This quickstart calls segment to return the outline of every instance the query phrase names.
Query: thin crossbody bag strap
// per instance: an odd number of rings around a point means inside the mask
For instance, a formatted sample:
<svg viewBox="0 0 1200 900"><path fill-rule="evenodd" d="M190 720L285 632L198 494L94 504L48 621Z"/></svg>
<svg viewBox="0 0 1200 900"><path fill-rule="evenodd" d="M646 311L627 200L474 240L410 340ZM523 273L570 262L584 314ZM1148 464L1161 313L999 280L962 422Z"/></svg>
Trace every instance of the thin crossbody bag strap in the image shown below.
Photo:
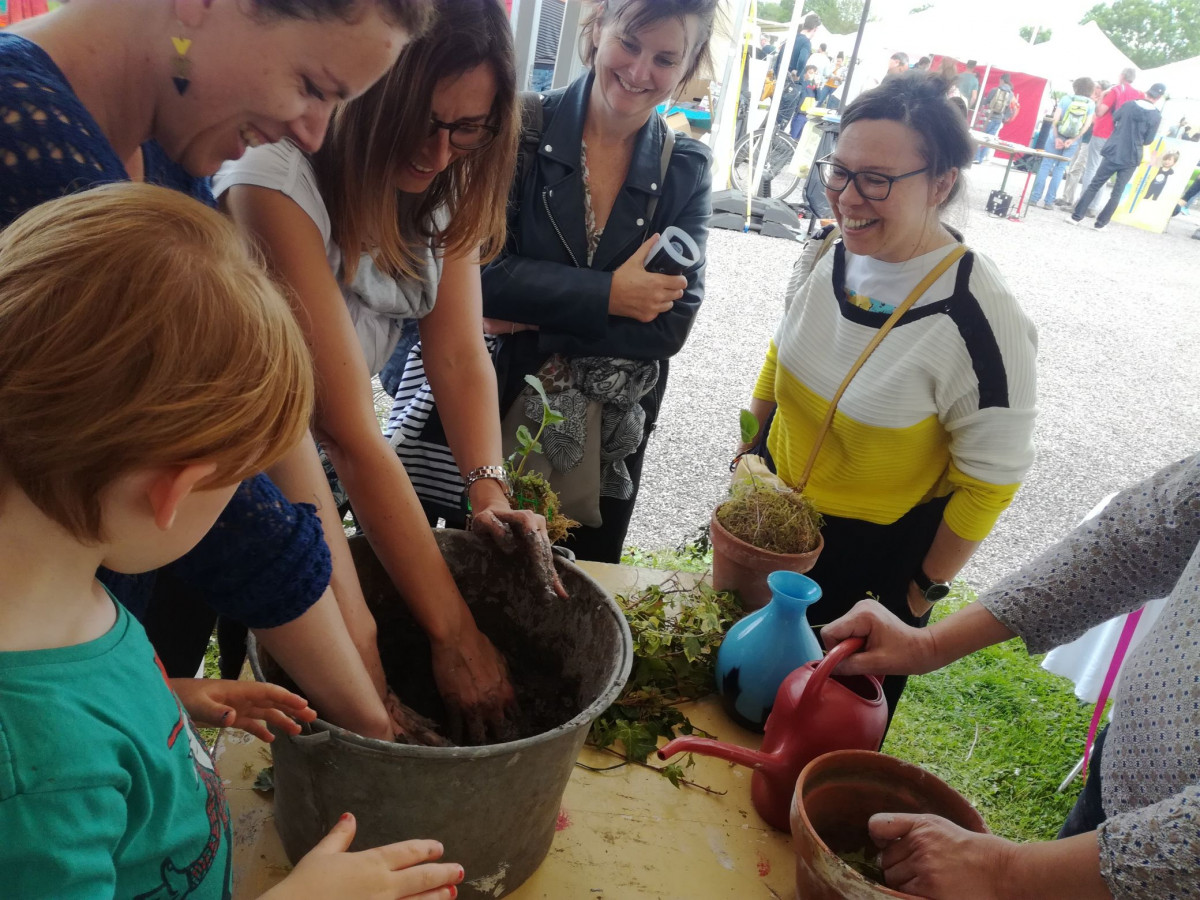
<svg viewBox="0 0 1200 900"><path fill-rule="evenodd" d="M803 491L810 477L820 450L832 425L839 402L854 377L897 322L945 272L967 253L967 246L959 244L917 284L907 297L893 312L872 338L850 369L831 399L826 415L818 430L806 464L795 490Z"/></svg>

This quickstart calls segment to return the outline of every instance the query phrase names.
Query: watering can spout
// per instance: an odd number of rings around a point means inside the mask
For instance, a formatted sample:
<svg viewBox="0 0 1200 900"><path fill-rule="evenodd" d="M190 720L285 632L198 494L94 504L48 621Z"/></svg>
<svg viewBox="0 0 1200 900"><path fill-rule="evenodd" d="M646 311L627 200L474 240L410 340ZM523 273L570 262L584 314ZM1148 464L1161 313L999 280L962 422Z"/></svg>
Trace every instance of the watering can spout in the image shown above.
<svg viewBox="0 0 1200 900"><path fill-rule="evenodd" d="M779 761L774 755L710 739L691 737L682 737L671 741L657 752L658 758L665 760L676 754L689 752L718 758L755 769L773 768L779 765Z"/></svg>

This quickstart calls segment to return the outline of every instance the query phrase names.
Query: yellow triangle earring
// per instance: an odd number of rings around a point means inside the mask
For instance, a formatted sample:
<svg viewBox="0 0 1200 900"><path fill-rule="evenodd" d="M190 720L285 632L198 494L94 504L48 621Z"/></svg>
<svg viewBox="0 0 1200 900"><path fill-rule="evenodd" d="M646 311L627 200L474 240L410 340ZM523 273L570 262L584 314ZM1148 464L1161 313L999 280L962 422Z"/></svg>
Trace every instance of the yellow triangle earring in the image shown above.
<svg viewBox="0 0 1200 900"><path fill-rule="evenodd" d="M190 78L191 60L187 59L187 54L190 49L192 42L189 38L172 37L171 41L176 54L172 66L172 80L177 91L181 96L185 94L190 84Z"/></svg>

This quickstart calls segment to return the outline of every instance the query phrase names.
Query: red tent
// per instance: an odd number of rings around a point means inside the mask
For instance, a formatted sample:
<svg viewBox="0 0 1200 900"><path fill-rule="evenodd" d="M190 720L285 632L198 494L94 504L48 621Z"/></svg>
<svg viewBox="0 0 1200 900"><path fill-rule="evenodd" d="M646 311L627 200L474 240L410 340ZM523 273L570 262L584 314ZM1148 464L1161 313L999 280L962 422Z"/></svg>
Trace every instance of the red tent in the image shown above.
<svg viewBox="0 0 1200 900"><path fill-rule="evenodd" d="M976 67L981 83L981 96L986 97L987 92L998 85L1002 74L1008 74L1019 105L1018 115L1002 126L998 134L1001 139L1028 146L1036 128L1041 122L1043 100L1048 82L1046 78L1001 68L988 69L985 62ZM980 106L982 122L972 126L982 130L987 118L986 109L981 102ZM942 57L935 57L931 69L936 71L941 62ZM960 74L967 69L960 61L958 68ZM987 76L985 84L983 77L984 72Z"/></svg>

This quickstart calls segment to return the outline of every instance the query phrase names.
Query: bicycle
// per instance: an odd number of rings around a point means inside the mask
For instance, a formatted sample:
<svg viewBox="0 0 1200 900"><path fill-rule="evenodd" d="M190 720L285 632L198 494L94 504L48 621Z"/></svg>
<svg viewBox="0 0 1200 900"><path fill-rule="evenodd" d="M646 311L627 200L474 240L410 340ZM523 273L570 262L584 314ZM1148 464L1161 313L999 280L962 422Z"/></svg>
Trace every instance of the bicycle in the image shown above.
<svg viewBox="0 0 1200 900"><path fill-rule="evenodd" d="M767 158L763 167L761 196L783 200L789 196L800 183L801 179L792 166L793 159L797 150L797 143L787 132L774 128L773 136L767 151ZM759 164L763 131L759 129L751 134L747 134L735 144L731 172L733 184L739 191L746 192L751 178L749 167L752 146L755 165Z"/></svg>

